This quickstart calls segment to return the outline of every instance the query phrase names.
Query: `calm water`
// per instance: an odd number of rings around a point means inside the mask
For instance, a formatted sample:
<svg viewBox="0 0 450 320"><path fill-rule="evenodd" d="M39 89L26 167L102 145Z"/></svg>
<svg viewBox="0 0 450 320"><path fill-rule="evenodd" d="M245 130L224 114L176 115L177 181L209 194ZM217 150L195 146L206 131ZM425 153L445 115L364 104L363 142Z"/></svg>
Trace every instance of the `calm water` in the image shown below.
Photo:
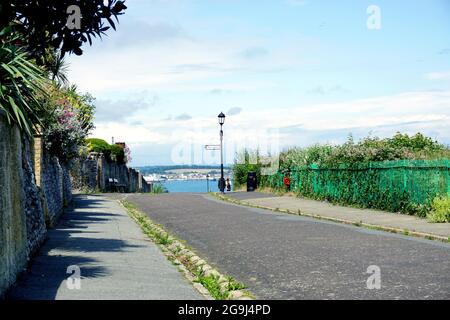
<svg viewBox="0 0 450 320"><path fill-rule="evenodd" d="M160 183L170 192L193 192L197 193L208 192L207 187L207 180L170 180L172 181L167 181ZM214 181L210 180L209 183L209 191L214 192L218 192L218 180Z"/></svg>

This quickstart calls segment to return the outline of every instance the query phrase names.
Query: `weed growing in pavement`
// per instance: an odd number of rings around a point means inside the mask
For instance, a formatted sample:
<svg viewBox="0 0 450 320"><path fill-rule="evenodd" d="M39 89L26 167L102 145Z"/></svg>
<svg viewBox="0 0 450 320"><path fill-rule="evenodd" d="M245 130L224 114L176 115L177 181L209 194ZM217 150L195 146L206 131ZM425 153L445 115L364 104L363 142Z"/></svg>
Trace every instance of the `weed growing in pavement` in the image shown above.
<svg viewBox="0 0 450 320"><path fill-rule="evenodd" d="M197 266L191 259L193 253L181 254L182 248L179 244L174 247L176 248L169 248L169 246L175 242L180 244L182 241L174 238L160 226L152 222L146 215L139 211L137 206L127 201L123 200L119 202L126 208L129 215L138 223L145 234L154 241L161 246L162 250L165 251L168 259L173 265L177 266L181 263L195 278L195 282L200 283L203 287L207 289L210 294L214 299L222 300L231 299L231 291L240 290L246 288L243 284L235 280L233 277L227 276L225 284L221 286L220 279L222 277L217 274L210 274L206 276L204 271L203 266ZM248 292L244 292L244 296L255 299L254 296ZM186 246L185 249L191 251L190 247Z"/></svg>
<svg viewBox="0 0 450 320"><path fill-rule="evenodd" d="M240 290L245 289L246 287L245 285L239 282L232 277L228 276L227 279L228 283L227 288L229 291Z"/></svg>
<svg viewBox="0 0 450 320"><path fill-rule="evenodd" d="M203 285L209 292L214 299L219 300L225 300L229 298L229 290L222 291L219 281L220 277L217 275L211 274L207 276L206 277L202 267L199 267L194 273L196 277L195 283L196 282L197 282Z"/></svg>
<svg viewBox="0 0 450 320"><path fill-rule="evenodd" d="M174 242L170 239L168 234L162 235L160 234L158 241L159 244L164 245L169 245L173 243Z"/></svg>

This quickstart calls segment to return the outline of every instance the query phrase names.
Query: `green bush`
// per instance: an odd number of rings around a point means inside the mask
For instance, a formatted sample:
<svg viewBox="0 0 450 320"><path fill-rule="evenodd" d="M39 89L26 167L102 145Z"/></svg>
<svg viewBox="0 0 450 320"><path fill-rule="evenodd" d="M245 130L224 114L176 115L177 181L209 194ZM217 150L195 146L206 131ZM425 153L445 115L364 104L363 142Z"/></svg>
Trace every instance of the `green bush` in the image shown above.
<svg viewBox="0 0 450 320"><path fill-rule="evenodd" d="M152 186L151 193L156 194L165 193L169 192L167 190L162 184L158 183L154 183Z"/></svg>
<svg viewBox="0 0 450 320"><path fill-rule="evenodd" d="M340 145L317 144L304 148L295 147L282 151L279 155L279 172L269 176L260 175L262 166L259 160L263 157L256 152L258 164L250 164L248 160L251 153L246 150L240 153L232 169L235 186L244 185L248 171L257 171L258 186L267 187L277 190L284 190L283 177L286 172L290 172L291 190L299 195L319 200L324 200L345 205L353 205L358 207L373 208L425 217L430 213L432 199L443 192L449 182L446 173L449 166L450 148L419 133L412 136L399 133L390 138L366 137L356 143L351 135L345 143Z"/></svg>
<svg viewBox="0 0 450 320"><path fill-rule="evenodd" d="M247 184L247 176L248 172L256 172L258 185L261 178L261 168L262 166L260 161L259 152L257 151L252 153L247 150L243 150L243 151L237 154L235 163L232 167L233 183L236 188ZM256 164L249 162L253 162L254 158L256 160Z"/></svg>
<svg viewBox="0 0 450 320"><path fill-rule="evenodd" d="M90 152L103 152L107 150L109 150L109 146L110 146L105 140L96 138L87 138L89 139L85 139L86 145L87 145Z"/></svg>
<svg viewBox="0 0 450 320"><path fill-rule="evenodd" d="M124 164L126 163L124 149L118 145L110 145L111 159L119 164Z"/></svg>
<svg viewBox="0 0 450 320"><path fill-rule="evenodd" d="M105 140L100 139L96 138L90 138L85 140L86 144L88 148L88 152L94 152L103 153L107 161L113 161L119 164L126 164L126 158L124 150L121 146L115 144L113 145L108 144Z"/></svg>
<svg viewBox="0 0 450 320"><path fill-rule="evenodd" d="M305 148L292 148L280 153L280 169L291 169L301 166L308 166L314 163L320 166L337 166L341 164L350 165L357 165L362 163L386 161L401 160L422 160L450 158L450 148L419 133L412 136L405 134L397 133L393 137L381 139L377 137L365 137L356 143L351 135L345 143L340 145L331 145L327 144L323 145L316 144Z"/></svg>
<svg viewBox="0 0 450 320"><path fill-rule="evenodd" d="M427 216L430 221L435 222L450 222L450 196L440 196L442 197L437 197L432 201L431 206L431 210Z"/></svg>
<svg viewBox="0 0 450 320"><path fill-rule="evenodd" d="M104 140L96 138L89 138L84 140L87 146L88 150L88 152L94 152L103 153L105 157L105 158L110 159L111 157L111 152L110 145Z"/></svg>

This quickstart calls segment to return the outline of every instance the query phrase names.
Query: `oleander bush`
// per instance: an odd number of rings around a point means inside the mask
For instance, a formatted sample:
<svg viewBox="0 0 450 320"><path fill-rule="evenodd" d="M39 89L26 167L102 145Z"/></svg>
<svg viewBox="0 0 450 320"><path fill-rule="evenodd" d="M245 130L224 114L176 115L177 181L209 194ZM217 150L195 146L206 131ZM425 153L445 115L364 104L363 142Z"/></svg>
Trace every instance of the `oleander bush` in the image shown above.
<svg viewBox="0 0 450 320"><path fill-rule="evenodd" d="M79 94L74 87L62 87L55 83L53 83L46 88L46 95L39 97L40 102L45 108L45 112L42 116L42 131L45 145L50 154L57 157L66 164L70 164L73 159L78 158L84 145L84 141L93 127L93 115L94 109L93 101L88 94Z"/></svg>

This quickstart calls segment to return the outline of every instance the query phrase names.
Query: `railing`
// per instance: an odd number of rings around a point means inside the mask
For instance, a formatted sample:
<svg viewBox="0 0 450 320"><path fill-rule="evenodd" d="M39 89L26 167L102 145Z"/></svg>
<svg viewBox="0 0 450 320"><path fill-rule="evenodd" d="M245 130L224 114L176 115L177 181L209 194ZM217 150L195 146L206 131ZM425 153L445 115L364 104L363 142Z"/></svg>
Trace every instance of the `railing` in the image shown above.
<svg viewBox="0 0 450 320"><path fill-rule="evenodd" d="M342 203L351 204L394 211L404 211L406 205L428 205L433 198L442 195L450 195L450 160L444 159L442 160L407 160L375 162L353 165L341 165L337 167L321 167L314 165L307 167L297 167L292 169L290 173L291 185L291 190L301 195ZM261 185L275 188L282 188L284 175L280 172L261 179Z"/></svg>

